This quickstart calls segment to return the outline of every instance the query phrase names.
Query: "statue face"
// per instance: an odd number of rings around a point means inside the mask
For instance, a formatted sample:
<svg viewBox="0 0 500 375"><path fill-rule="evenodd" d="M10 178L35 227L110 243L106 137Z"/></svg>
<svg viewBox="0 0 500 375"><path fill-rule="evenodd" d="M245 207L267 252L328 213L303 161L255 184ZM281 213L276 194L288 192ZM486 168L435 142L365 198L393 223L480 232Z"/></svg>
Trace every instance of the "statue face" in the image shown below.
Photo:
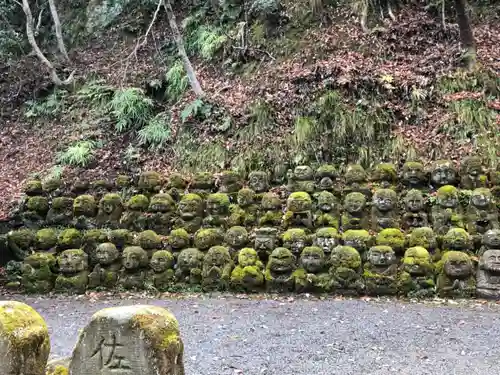
<svg viewBox="0 0 500 375"><path fill-rule="evenodd" d="M247 194L242 194L238 193L237 198L237 202L241 207L245 207L250 206L253 202L253 197Z"/></svg>
<svg viewBox="0 0 500 375"><path fill-rule="evenodd" d="M424 204L424 199L421 193L419 192L420 193L416 193L408 194L405 200L406 207L408 211L413 212L418 212L423 210Z"/></svg>
<svg viewBox="0 0 500 375"><path fill-rule="evenodd" d="M291 250L292 254L297 255L301 253L305 246L306 245L304 240L300 238L296 238L298 239L293 239L289 241L285 241L283 245L286 248Z"/></svg>
<svg viewBox="0 0 500 375"><path fill-rule="evenodd" d="M234 247L240 247L245 245L248 241L248 236L247 232L245 232L237 230L233 230L229 229L226 233L225 238L226 243L231 246Z"/></svg>
<svg viewBox="0 0 500 375"><path fill-rule="evenodd" d="M270 193L272 194L265 194L262 199L261 204L262 208L265 210L281 210L281 203L279 199L279 197L274 194Z"/></svg>
<svg viewBox="0 0 500 375"><path fill-rule="evenodd" d="M283 273L288 272L292 272L294 268L295 258L291 252L287 249L281 248L277 248L271 253L269 261L269 269L275 272Z"/></svg>
<svg viewBox="0 0 500 375"><path fill-rule="evenodd" d="M454 278L467 277L472 274L472 262L465 260L460 260L450 259L444 263L444 271L447 276Z"/></svg>
<svg viewBox="0 0 500 375"><path fill-rule="evenodd" d="M403 175L403 179L413 185L416 185L424 181L424 175L423 166L419 165L415 165L411 164L413 165L408 165L404 168Z"/></svg>
<svg viewBox="0 0 500 375"><path fill-rule="evenodd" d="M481 162L470 161L472 162L469 162L466 168L466 171L469 176L474 178L478 176L482 173L482 167L480 163Z"/></svg>
<svg viewBox="0 0 500 375"><path fill-rule="evenodd" d="M297 180L305 181L308 180L312 180L314 175L314 173L311 167L307 166L297 166L294 170L294 175Z"/></svg>
<svg viewBox="0 0 500 375"><path fill-rule="evenodd" d="M254 244L254 248L259 251L263 251L270 250L274 249L274 248L276 244L276 236L270 234L257 232L255 237Z"/></svg>
<svg viewBox="0 0 500 375"><path fill-rule="evenodd" d="M345 201L345 207L346 211L352 214L355 214L360 213L365 209L366 203L366 199L362 194L358 194L354 195L348 194Z"/></svg>
<svg viewBox="0 0 500 375"><path fill-rule="evenodd" d="M333 210L335 206L335 198L332 194L328 194L324 193L320 193L318 196L317 204L319 209L324 212L329 212Z"/></svg>
<svg viewBox="0 0 500 375"><path fill-rule="evenodd" d="M458 207L459 201L458 194L452 193L454 194L449 194L439 197L439 195L437 200L439 205L444 208L454 208Z"/></svg>
<svg viewBox="0 0 500 375"><path fill-rule="evenodd" d="M439 164L432 170L431 175L431 181L436 185L440 186L449 185L453 185L456 180L457 174L455 170L451 165L443 164Z"/></svg>
<svg viewBox="0 0 500 375"><path fill-rule="evenodd" d="M370 263L375 266L388 266L396 263L396 257L394 251L380 251L377 249L373 248L369 250L367 258Z"/></svg>
<svg viewBox="0 0 500 375"><path fill-rule="evenodd" d="M500 230L488 230L483 236L483 237L482 241L485 246L490 249L500 249Z"/></svg>
<svg viewBox="0 0 500 375"><path fill-rule="evenodd" d="M268 190L268 180L267 173L263 172L261 172L255 171L257 172L251 172L249 176L249 184L248 182L250 189L251 189L258 193L264 192Z"/></svg>
<svg viewBox="0 0 500 375"><path fill-rule="evenodd" d="M180 269L184 269L201 268L203 259L203 253L202 253L196 249L184 249L179 255L178 260L178 264Z"/></svg>
<svg viewBox="0 0 500 375"><path fill-rule="evenodd" d="M324 268L325 264L325 259L324 254L320 251L315 251L313 247L313 250L306 249L302 252L301 256L300 261L304 269L309 273L315 273L319 272Z"/></svg>
<svg viewBox="0 0 500 375"><path fill-rule="evenodd" d="M153 254L151 259L150 262L150 266L153 270L154 272L159 273L160 273L172 268L173 264L173 257L165 252L166 251L158 251Z"/></svg>
<svg viewBox="0 0 500 375"><path fill-rule="evenodd" d="M185 200L181 199L180 203L179 201L178 209L181 217L186 220L190 220L196 217L201 211L202 207L202 203L201 201L193 200Z"/></svg>
<svg viewBox="0 0 500 375"><path fill-rule="evenodd" d="M123 253L123 255L122 262L125 269L130 270L134 270L138 269L141 265L141 254L135 251L127 251L127 249L125 249Z"/></svg>
<svg viewBox="0 0 500 375"><path fill-rule="evenodd" d="M211 215L222 215L224 212L224 207L221 206L217 201L209 200L207 202L207 212Z"/></svg>
<svg viewBox="0 0 500 375"><path fill-rule="evenodd" d="M173 249L180 249L184 248L188 245L188 241L185 237L178 235L174 235L176 234L169 236L169 242Z"/></svg>
<svg viewBox="0 0 500 375"><path fill-rule="evenodd" d="M102 207L103 211L107 214L111 214L112 213L114 209L114 205L112 203L108 202L104 202L102 205Z"/></svg>
<svg viewBox="0 0 500 375"><path fill-rule="evenodd" d="M396 202L395 201L394 197L388 194L378 194L376 192L373 198L373 202L375 206L379 211L386 212L393 210Z"/></svg>
<svg viewBox="0 0 500 375"><path fill-rule="evenodd" d="M68 274L80 272L86 270L88 267L88 258L87 254L82 251L67 250L61 253L58 258L59 268L62 273L68 273Z"/></svg>
<svg viewBox="0 0 500 375"><path fill-rule="evenodd" d="M484 269L496 273L500 273L500 250L486 250L482 256L484 263Z"/></svg>
<svg viewBox="0 0 500 375"><path fill-rule="evenodd" d="M334 248L338 245L338 242L336 238L330 237L320 236L316 236L314 240L314 246L317 246L321 248L325 254L330 254Z"/></svg>
<svg viewBox="0 0 500 375"><path fill-rule="evenodd" d="M482 210L488 209L491 203L491 197L487 195L480 192L474 192L472 196L471 197L471 201L472 205L479 209L484 209Z"/></svg>
<svg viewBox="0 0 500 375"><path fill-rule="evenodd" d="M252 266L256 264L259 259L256 251L252 249L244 249L239 252L238 257L238 263L241 267Z"/></svg>
<svg viewBox="0 0 500 375"><path fill-rule="evenodd" d="M329 177L322 177L318 184L318 188L321 190L329 190L333 189L334 185L334 184L333 180Z"/></svg>
<svg viewBox="0 0 500 375"><path fill-rule="evenodd" d="M99 264L104 266L108 265L114 262L118 259L119 255L119 253L115 245L111 243L103 243L98 246L95 253L95 256Z"/></svg>
<svg viewBox="0 0 500 375"><path fill-rule="evenodd" d="M230 261L230 255L226 248L218 246L213 247L209 250L204 258L204 264L213 267L222 267Z"/></svg>

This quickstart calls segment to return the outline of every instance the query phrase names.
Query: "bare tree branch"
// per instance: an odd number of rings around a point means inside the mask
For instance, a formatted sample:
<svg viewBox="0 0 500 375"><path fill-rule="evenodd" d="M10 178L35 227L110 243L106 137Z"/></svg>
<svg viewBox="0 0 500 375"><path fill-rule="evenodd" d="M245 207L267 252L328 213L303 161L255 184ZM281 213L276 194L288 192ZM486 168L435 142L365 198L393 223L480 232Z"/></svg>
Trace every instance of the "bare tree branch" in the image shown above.
<svg viewBox="0 0 500 375"><path fill-rule="evenodd" d="M67 52L64 43L61 26L59 18L55 4L55 0L48 0L52 18L53 18L54 24L55 25L56 37L59 50L67 62L68 61L69 61L68 53Z"/></svg>

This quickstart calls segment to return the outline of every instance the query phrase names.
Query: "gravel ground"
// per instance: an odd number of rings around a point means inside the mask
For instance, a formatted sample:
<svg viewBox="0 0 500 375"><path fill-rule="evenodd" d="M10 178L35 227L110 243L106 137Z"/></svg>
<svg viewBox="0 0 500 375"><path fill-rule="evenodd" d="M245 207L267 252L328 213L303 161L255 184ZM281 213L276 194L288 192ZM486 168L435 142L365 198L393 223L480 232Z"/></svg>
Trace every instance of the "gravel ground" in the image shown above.
<svg viewBox="0 0 500 375"><path fill-rule="evenodd" d="M397 301L335 300L301 299L294 300L242 299L231 297L172 299L110 298L96 301L63 297L30 298L19 296L6 296L30 304L45 318L49 326L52 340L52 356L69 356L77 338L78 329L82 328L94 312L105 307L134 304L153 304L169 308L179 320L185 345L186 375L264 374L269 375L351 375L385 375L393 373L419 375L449 375L498 374L500 363L500 307L471 302L451 305L406 303Z"/></svg>

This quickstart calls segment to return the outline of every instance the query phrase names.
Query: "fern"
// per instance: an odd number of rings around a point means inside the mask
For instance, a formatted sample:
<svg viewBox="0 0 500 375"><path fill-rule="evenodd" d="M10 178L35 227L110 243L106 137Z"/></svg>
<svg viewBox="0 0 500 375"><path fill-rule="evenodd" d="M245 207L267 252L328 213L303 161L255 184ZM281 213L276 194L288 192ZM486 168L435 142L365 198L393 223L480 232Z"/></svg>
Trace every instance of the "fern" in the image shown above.
<svg viewBox="0 0 500 375"><path fill-rule="evenodd" d="M226 36L219 32L219 30L215 28L210 28L205 26L199 28L196 37L195 46L200 55L204 60L209 61L213 60L213 59L217 53L223 46L227 40Z"/></svg>
<svg viewBox="0 0 500 375"><path fill-rule="evenodd" d="M146 97L144 91L138 88L129 88L125 89L121 89L115 92L109 106L116 121L115 127L118 132L123 132L130 129L144 126L148 121L152 114L153 107L153 103L151 99Z"/></svg>
<svg viewBox="0 0 500 375"><path fill-rule="evenodd" d="M167 87L166 92L167 96L174 101L178 100L184 93L188 87L189 83L188 79L181 61L177 60L169 70L166 74Z"/></svg>
<svg viewBox="0 0 500 375"><path fill-rule="evenodd" d="M86 83L76 94L77 99L81 101L87 102L94 105L102 105L106 104L110 101L114 94L114 90L112 86L106 85L104 80L100 79L96 80L92 80Z"/></svg>
<svg viewBox="0 0 500 375"><path fill-rule="evenodd" d="M171 139L170 119L168 115L164 113L160 113L150 120L146 126L139 130L138 135L139 144L147 146L158 149L164 146L165 143Z"/></svg>
<svg viewBox="0 0 500 375"><path fill-rule="evenodd" d="M188 119L192 117L193 118L198 118L202 120L210 116L212 106L203 102L201 99L196 99L190 103L185 107L181 113L181 119L183 123Z"/></svg>
<svg viewBox="0 0 500 375"><path fill-rule="evenodd" d="M57 162L63 165L77 166L84 167L93 159L95 149L98 145L98 143L94 141L90 140L84 141L79 141L70 146L64 151L59 153L57 157Z"/></svg>
<svg viewBox="0 0 500 375"><path fill-rule="evenodd" d="M65 104L65 99L67 96L68 92L64 90L56 90L48 96L44 100L38 101L26 101L27 108L24 114L27 118L45 117L52 118L60 114L64 110Z"/></svg>

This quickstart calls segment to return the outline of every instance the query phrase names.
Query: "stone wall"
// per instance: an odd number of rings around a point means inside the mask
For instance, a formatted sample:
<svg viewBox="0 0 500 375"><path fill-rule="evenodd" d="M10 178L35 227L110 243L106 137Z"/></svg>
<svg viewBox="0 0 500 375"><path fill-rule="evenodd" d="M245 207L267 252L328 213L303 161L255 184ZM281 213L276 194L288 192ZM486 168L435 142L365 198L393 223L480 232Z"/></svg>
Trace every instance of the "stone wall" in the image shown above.
<svg viewBox="0 0 500 375"><path fill-rule="evenodd" d="M379 164L369 173L358 165L348 165L341 176L332 165L322 165L315 169L302 165L288 171L286 182L263 171L254 171L244 179L230 170L218 174L202 173L186 178L177 174L166 176L153 172L145 172L135 178L120 176L113 182L99 181L92 183L76 181L69 187L57 181L29 181L18 211L11 218L12 231L2 237L2 242L15 259L7 264L7 286L37 293L53 291L82 293L89 289L143 289L163 291L188 289L287 292L330 293L354 295L399 295L425 297L437 293L443 296L479 296L496 297L496 273L500 273L500 235L498 219L499 172L484 170L479 158L467 157L458 168L450 161L438 161L426 169L420 162L406 162L399 172L393 164Z"/></svg>

